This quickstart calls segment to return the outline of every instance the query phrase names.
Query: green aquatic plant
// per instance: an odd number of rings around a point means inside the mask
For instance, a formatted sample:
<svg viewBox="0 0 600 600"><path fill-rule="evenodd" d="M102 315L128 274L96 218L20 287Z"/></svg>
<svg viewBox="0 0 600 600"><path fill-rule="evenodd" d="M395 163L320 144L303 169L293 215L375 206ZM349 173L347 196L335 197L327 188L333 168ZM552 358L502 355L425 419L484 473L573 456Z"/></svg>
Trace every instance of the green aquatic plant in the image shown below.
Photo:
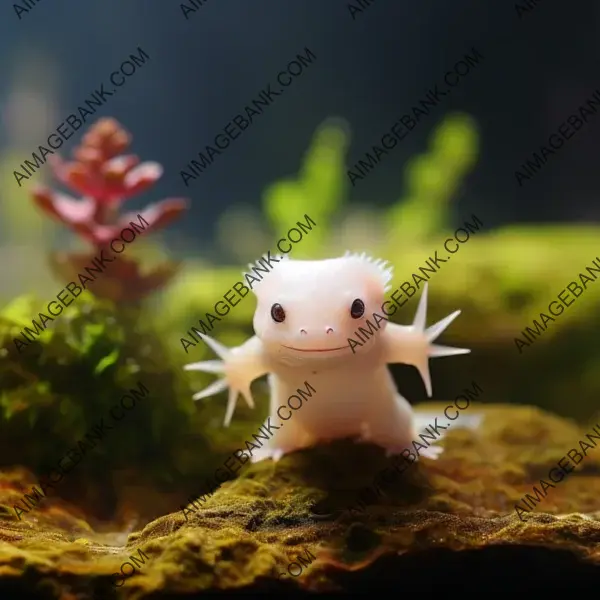
<svg viewBox="0 0 600 600"><path fill-rule="evenodd" d="M344 163L347 144L347 136L341 128L330 122L325 124L317 130L311 147L307 153L297 178L290 178L276 182L267 187L263 195L263 204L265 216L276 233L283 233L289 229L290 215L301 215L308 212L313 220L319 225L294 253L296 259L314 257L322 252L323 247L327 247L335 216L343 204L345 185Z"/></svg>
<svg viewBox="0 0 600 600"><path fill-rule="evenodd" d="M433 133L429 151L408 161L405 167L405 194L391 208L384 211L382 216L387 225L387 236L388 244L399 244L407 248L427 242L448 228L451 222L450 204L465 177L475 164L478 153L478 136L474 121L465 114L452 114L447 117Z"/></svg>

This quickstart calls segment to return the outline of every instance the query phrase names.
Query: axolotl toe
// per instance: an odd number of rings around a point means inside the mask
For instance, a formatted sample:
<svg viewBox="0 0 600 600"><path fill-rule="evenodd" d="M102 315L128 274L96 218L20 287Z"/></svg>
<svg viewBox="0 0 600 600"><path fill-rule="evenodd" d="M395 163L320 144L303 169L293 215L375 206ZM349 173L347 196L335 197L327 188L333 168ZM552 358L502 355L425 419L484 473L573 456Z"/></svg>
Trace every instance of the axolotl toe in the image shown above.
<svg viewBox="0 0 600 600"><path fill-rule="evenodd" d="M412 326L404 326L389 322L395 304L385 299L393 271L385 262L361 255L347 253L343 257L312 261L284 259L253 288L258 302L253 320L255 335L238 347L228 349L214 339L197 332L222 360L212 360L186 365L185 369L224 374L222 378L194 396L195 401L230 388L224 426L230 423L240 393L249 406L255 407L249 387L255 379L267 374L270 391L270 413L266 423L272 424L272 435L252 457L254 462L270 457L276 460L288 453L339 438L349 437L378 445L391 454L399 453L419 436L411 404L398 393L387 364L403 363L415 366L422 376L428 396L432 394L428 358L467 353L471 350L436 345L432 343L461 312L457 311L426 330L427 288L425 284ZM311 398L289 417L286 401L300 389L308 390L307 385L311 388ZM420 454L435 458L441 451L440 446L432 446Z"/></svg>

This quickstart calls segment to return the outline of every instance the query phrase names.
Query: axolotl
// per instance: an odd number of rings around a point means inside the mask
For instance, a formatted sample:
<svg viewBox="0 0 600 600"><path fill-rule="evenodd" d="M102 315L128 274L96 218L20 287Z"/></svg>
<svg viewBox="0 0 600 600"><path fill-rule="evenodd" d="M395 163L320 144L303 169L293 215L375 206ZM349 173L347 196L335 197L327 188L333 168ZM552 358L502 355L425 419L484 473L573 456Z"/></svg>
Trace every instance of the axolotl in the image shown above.
<svg viewBox="0 0 600 600"><path fill-rule="evenodd" d="M193 396L196 401L230 388L224 425L229 425L240 393L250 408L255 408L249 385L256 379L267 374L270 391L270 418L279 423L275 410L307 380L316 391L313 401L303 404L293 417L280 426L252 457L253 463L271 457L275 462L285 454L339 438L351 438L383 447L388 456L401 453L418 435L417 422L410 404L397 390L387 364L403 363L415 366L423 379L428 397L432 395L428 358L465 354L471 350L437 345L432 343L461 312L457 311L426 329L427 288L425 284L412 326L390 323L381 313L392 276L392 269L385 261L347 252L344 256L325 260L293 260L286 257L252 289L258 301L253 319L254 336L238 347L228 348L206 335L197 332L222 360L211 360L185 365L185 369L224 374L222 378ZM350 341L355 331L376 313L381 316L378 330L356 350ZM439 455L442 448L433 445L419 454L433 459Z"/></svg>

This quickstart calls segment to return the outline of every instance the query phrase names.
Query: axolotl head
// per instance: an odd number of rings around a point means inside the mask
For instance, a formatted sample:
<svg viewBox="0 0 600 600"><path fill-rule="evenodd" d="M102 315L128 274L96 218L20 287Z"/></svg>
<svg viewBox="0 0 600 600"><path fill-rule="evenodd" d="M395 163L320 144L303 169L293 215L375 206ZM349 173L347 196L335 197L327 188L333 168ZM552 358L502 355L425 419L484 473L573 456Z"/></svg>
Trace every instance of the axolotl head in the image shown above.
<svg viewBox="0 0 600 600"><path fill-rule="evenodd" d="M309 361L319 361L343 357L353 353L348 339L376 312L381 313L381 307L393 272L384 262L361 255L347 254L343 257L331 259L311 261L283 259L253 289L258 301L253 320L255 333L271 356L285 359ZM385 326L383 321L379 331Z"/></svg>

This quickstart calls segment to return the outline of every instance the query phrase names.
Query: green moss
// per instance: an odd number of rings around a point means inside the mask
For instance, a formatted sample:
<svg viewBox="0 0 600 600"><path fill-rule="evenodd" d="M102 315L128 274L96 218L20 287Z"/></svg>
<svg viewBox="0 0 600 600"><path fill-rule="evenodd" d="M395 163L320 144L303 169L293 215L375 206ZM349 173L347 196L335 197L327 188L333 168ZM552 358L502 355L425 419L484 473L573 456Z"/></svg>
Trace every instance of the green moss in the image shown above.
<svg viewBox="0 0 600 600"><path fill-rule="evenodd" d="M4 347L0 365L0 433L3 465L21 464L40 474L57 462L102 419L112 428L93 450L88 451L70 479L86 480L101 488L106 485L106 496L110 499L116 473L127 472L136 474L129 484L165 487L181 486L180 494L191 492L197 475L215 468L219 452L210 452L211 445L200 422L208 413L197 410L191 399L193 392L183 374L184 355L177 358L169 352L145 315L136 310L115 309L108 303L80 299L69 307L30 345L17 352L12 340L28 323L31 328L31 319L40 303L34 300L21 299L5 309L0 318L0 342ZM116 424L109 412L130 389L137 389L140 382L149 392ZM22 439L34 441L24 448Z"/></svg>
<svg viewBox="0 0 600 600"><path fill-rule="evenodd" d="M448 432L442 456L435 461L424 459L401 477L383 488L383 494L358 515L346 510L362 487L371 484L378 472L392 464L380 448L343 441L287 455L277 463L266 461L247 467L235 481L224 483L202 507L185 519L180 511L160 517L129 537L126 547L116 537L96 533L64 512L41 511L42 519L34 528L26 521L4 520L0 512L0 538L12 542L0 547L0 579L10 577L24 581L25 573L41 573L60 590L100 589L130 556L138 556L139 548L149 557L122 589L125 596L152 594L159 599L183 592L238 588L260 590L265 582L276 582L289 563L310 552L317 558L286 585L314 591L351 590L366 578L375 584L372 567L384 558L399 568L408 557L424 571L432 557L426 552L443 549L454 551L453 565L468 551L483 553L504 544L517 560L529 548L566 551L572 560L600 565L596 547L600 530L597 498L600 493L600 449L596 447L568 478L549 491L536 508L520 521L513 507L586 431L567 421L533 407L472 406L468 409L485 417L476 431L456 429ZM12 483L0 480L0 505L7 504ZM400 585L404 576L401 570L390 569L386 582ZM446 404L431 403L423 408L429 413L440 413ZM81 532L74 543L63 532L63 527ZM477 565L486 565L485 556L479 556Z"/></svg>

